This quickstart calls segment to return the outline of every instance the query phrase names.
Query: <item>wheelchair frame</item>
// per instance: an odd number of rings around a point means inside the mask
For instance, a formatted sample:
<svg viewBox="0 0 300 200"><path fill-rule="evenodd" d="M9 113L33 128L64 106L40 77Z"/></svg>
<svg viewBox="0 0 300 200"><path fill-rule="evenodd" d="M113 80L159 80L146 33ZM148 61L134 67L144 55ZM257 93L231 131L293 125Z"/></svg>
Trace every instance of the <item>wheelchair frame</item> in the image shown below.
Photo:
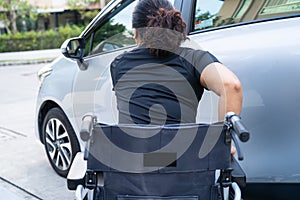
<svg viewBox="0 0 300 200"><path fill-rule="evenodd" d="M240 187L246 187L246 176L236 160L230 156L231 141L234 141L240 161L243 157L236 136L244 143L249 139L249 133L241 122L239 117L233 113L227 113L225 122L209 125L199 124L152 126L114 125L110 126L97 123L96 117L90 115L84 116L80 135L82 140L87 142L84 153L78 152L74 159L67 180L69 190L76 190L76 199L111 200L165 200L232 199L237 200L241 199L241 192ZM190 146L178 153L176 145L166 150L160 151L177 137L179 131L183 132L179 141L186 140ZM131 162L126 162L126 154L120 156L120 149L140 155L140 158L132 158ZM125 133L133 133L141 135L138 139ZM220 174L216 180L215 173L217 169ZM125 163L129 166L119 167ZM107 144L109 140L114 143ZM118 146L117 151L113 146Z"/></svg>

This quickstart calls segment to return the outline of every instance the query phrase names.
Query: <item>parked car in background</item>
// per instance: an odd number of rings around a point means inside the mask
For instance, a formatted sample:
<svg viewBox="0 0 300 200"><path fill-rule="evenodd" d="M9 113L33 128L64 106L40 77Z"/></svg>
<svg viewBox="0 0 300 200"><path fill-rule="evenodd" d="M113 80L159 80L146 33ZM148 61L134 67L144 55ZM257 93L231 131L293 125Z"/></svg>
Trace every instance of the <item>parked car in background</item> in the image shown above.
<svg viewBox="0 0 300 200"><path fill-rule="evenodd" d="M250 142L242 145L246 159L240 163L246 172L248 185L244 195L250 199L279 199L300 198L300 194L296 191L300 189L300 163L298 152L300 152L300 113L300 97L298 80L300 76L300 39L300 0L173 0L175 8L181 11L187 25L187 30L190 40L184 45L210 51L236 74L242 82L244 95L242 117L251 134ZM76 152L83 150L83 144L79 136L80 121L86 113L94 113L102 123L117 123L117 114L115 98L112 88L110 72L110 64L116 56L135 47L131 24L131 14L136 4L135 0L112 0L89 25L78 38L67 40L62 47L63 55L58 58L39 72L41 83L38 96L36 120L37 134L40 140L45 146L46 153L53 168L60 176L66 176L73 158ZM206 90L199 107L197 121L202 122L213 122L217 120L217 96Z"/></svg>

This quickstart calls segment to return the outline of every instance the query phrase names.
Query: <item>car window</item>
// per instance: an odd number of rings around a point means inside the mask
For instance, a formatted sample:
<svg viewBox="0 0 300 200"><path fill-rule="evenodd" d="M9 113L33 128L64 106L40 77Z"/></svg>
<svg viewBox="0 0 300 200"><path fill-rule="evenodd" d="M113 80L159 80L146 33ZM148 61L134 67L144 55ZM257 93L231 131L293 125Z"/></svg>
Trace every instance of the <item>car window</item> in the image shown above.
<svg viewBox="0 0 300 200"><path fill-rule="evenodd" d="M217 27L230 24L234 24L240 22L244 22L261 19L268 18L290 15L291 14L300 14L300 0L237 0L233 1L227 0L196 0L196 7L194 15L194 31Z"/></svg>
<svg viewBox="0 0 300 200"><path fill-rule="evenodd" d="M87 55L92 55L96 54L110 51L125 47L130 46L135 44L131 23L132 19L132 13L137 2L133 2L124 8L119 12L117 8L115 14L105 23L97 29L95 31L90 42L88 39L87 43L86 48L91 49L91 52Z"/></svg>

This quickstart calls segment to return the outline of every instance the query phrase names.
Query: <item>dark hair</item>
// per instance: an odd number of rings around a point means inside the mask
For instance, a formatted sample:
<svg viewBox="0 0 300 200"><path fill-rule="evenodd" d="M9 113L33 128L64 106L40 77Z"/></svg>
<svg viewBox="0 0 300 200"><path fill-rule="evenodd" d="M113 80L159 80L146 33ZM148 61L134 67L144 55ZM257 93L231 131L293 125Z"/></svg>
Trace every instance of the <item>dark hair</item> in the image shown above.
<svg viewBox="0 0 300 200"><path fill-rule="evenodd" d="M171 3L167 0L140 0L135 9L133 13L132 26L138 30L139 36L143 44L149 49L150 53L159 57L164 57L169 55L173 52L179 47L181 43L187 39L186 29L186 25L183 19L182 19L180 11L175 10Z"/></svg>

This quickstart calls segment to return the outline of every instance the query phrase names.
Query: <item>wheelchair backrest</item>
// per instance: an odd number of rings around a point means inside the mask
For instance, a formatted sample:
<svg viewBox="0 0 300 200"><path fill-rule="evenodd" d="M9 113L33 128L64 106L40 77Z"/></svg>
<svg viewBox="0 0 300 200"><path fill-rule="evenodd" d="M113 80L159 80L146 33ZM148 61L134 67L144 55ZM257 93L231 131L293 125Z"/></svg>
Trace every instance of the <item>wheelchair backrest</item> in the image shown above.
<svg viewBox="0 0 300 200"><path fill-rule="evenodd" d="M163 126L129 125L108 125L96 124L93 128L93 133L89 143L87 168L92 171L115 172L140 173L169 173L214 170L219 169L228 169L230 166L230 153L231 139L227 132L226 128L222 123L208 125L204 124L168 125Z"/></svg>

